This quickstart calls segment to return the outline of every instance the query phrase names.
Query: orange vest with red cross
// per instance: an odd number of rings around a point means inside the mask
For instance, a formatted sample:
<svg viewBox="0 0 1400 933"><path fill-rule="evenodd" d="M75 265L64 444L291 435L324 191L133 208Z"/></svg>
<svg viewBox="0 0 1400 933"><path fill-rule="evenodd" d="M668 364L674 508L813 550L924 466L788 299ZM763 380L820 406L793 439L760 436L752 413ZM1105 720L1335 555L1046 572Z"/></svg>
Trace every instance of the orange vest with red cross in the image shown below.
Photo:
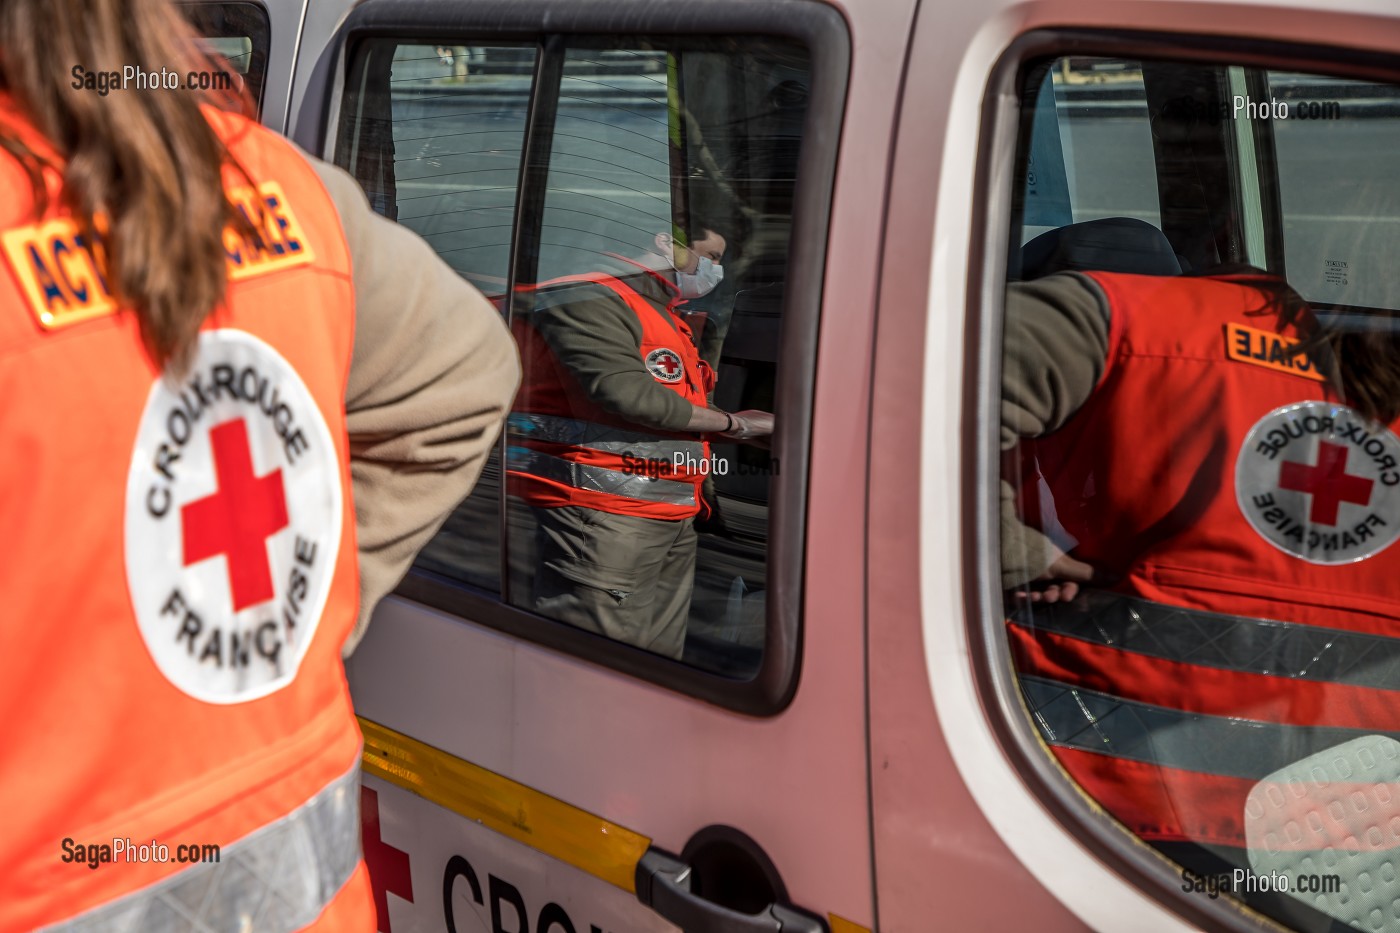
<svg viewBox="0 0 1400 933"><path fill-rule="evenodd" d="M87 235L63 207L58 172L48 171L49 213L35 218L28 178L15 159L0 159L0 428L7 454L0 462L0 589L5 601L0 706L9 711L0 784L6 815L0 839L0 929L166 929L178 902L216 929L366 931L375 927L373 902L359 851L359 737L339 652L358 612L357 565L343 398L352 349L354 318L350 258L334 205L312 168L290 145L240 117L208 111L210 122L248 176L226 171L226 191L252 226L225 230L229 296L205 323L188 373L163 376L144 351L135 316L111 292L101 234ZM10 101L0 95L0 122L37 152L49 150ZM220 847L218 863L203 862L207 845Z"/></svg>
<svg viewBox="0 0 1400 933"><path fill-rule="evenodd" d="M659 432L628 421L593 402L536 329L518 318L512 328L520 348L526 379L506 427L509 437L507 468L508 490L536 507L580 506L611 513L667 520L695 517L702 508L701 486L709 470L710 444L696 434ZM712 368L701 358L688 324L669 312L680 299L673 300L664 313L619 278L602 272L553 279L547 284L592 283L612 291L637 317L642 333L638 349L640 363L660 385L699 407L706 407L715 382Z"/></svg>
<svg viewBox="0 0 1400 933"><path fill-rule="evenodd" d="M1074 606L1030 606L1015 613L1008 630L1026 701L1060 763L1109 812L1145 840L1246 846L1245 801L1257 781L1302 759L1368 733L1400 731L1400 684L1388 673L1400 658L1400 546L1400 438L1339 401L1313 360L1289 352L1297 334L1279 326L1259 278L1180 278L1092 274L1108 301L1111 320L1106 368L1091 398L1063 429L1021 447L1039 470L1025 477L1023 515L1058 536L1061 547L1119 580L1110 592L1090 591Z"/></svg>

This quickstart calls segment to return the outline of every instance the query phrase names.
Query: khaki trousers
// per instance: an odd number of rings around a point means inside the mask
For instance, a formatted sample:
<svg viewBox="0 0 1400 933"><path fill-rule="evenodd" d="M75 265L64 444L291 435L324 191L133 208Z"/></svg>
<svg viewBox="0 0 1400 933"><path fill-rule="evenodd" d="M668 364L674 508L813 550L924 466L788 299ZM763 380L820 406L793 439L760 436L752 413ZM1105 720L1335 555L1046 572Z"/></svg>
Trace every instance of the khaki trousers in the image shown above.
<svg viewBox="0 0 1400 933"><path fill-rule="evenodd" d="M678 660L683 654L696 559L697 539L693 519L669 521L614 514L581 507L533 509L537 520L538 568L532 589L533 610L549 617Z"/></svg>

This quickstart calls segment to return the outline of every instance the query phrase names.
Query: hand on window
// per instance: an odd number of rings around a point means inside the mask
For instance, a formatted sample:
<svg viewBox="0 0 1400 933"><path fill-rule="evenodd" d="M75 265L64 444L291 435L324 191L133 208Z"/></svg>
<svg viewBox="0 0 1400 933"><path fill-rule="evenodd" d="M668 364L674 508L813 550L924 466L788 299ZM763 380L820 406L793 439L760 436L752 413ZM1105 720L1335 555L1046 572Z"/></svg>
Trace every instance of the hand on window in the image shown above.
<svg viewBox="0 0 1400 933"><path fill-rule="evenodd" d="M731 430L721 432L720 436L733 440L746 441L769 437L774 429L774 417L773 413L753 410L728 413L735 423Z"/></svg>

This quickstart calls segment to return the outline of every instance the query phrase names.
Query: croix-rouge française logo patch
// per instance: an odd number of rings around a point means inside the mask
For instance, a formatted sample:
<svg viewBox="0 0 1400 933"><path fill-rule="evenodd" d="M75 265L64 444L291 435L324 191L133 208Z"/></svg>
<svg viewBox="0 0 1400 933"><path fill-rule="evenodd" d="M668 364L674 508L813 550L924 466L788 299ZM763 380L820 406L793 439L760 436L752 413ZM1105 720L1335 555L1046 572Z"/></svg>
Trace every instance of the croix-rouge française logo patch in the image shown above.
<svg viewBox="0 0 1400 933"><path fill-rule="evenodd" d="M648 371L658 380L667 383L679 383L684 377L684 364L682 358L673 350L666 348L660 348L650 352L645 359L645 365Z"/></svg>
<svg viewBox="0 0 1400 933"><path fill-rule="evenodd" d="M289 363L269 345L246 332L224 329L202 333L193 368L180 384L159 378L148 397L133 451L126 494L125 557L128 586L142 638L161 672L184 693L211 703L237 703L267 695L291 682L314 634L329 593L341 535L342 508L340 471L330 432L307 387Z"/></svg>
<svg viewBox="0 0 1400 933"><path fill-rule="evenodd" d="M1258 421L1245 438L1236 463L1236 492L1239 508L1252 527L1272 545L1292 555L1316 564L1344 564L1366 559L1389 547L1400 535L1400 437L1344 405L1321 401L1310 401L1274 409Z"/></svg>

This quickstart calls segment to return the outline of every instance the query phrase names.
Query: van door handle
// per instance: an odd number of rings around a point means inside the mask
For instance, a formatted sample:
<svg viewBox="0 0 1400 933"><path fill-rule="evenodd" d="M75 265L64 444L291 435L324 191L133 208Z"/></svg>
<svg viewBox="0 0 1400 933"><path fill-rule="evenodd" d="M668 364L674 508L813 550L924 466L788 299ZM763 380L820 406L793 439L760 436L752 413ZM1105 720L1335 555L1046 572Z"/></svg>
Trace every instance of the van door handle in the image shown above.
<svg viewBox="0 0 1400 933"><path fill-rule="evenodd" d="M635 876L637 897L641 902L686 933L828 933L826 925L822 920L785 905L774 903L755 914L744 913L722 906L691 891L691 866L662 850L652 848L639 860Z"/></svg>

